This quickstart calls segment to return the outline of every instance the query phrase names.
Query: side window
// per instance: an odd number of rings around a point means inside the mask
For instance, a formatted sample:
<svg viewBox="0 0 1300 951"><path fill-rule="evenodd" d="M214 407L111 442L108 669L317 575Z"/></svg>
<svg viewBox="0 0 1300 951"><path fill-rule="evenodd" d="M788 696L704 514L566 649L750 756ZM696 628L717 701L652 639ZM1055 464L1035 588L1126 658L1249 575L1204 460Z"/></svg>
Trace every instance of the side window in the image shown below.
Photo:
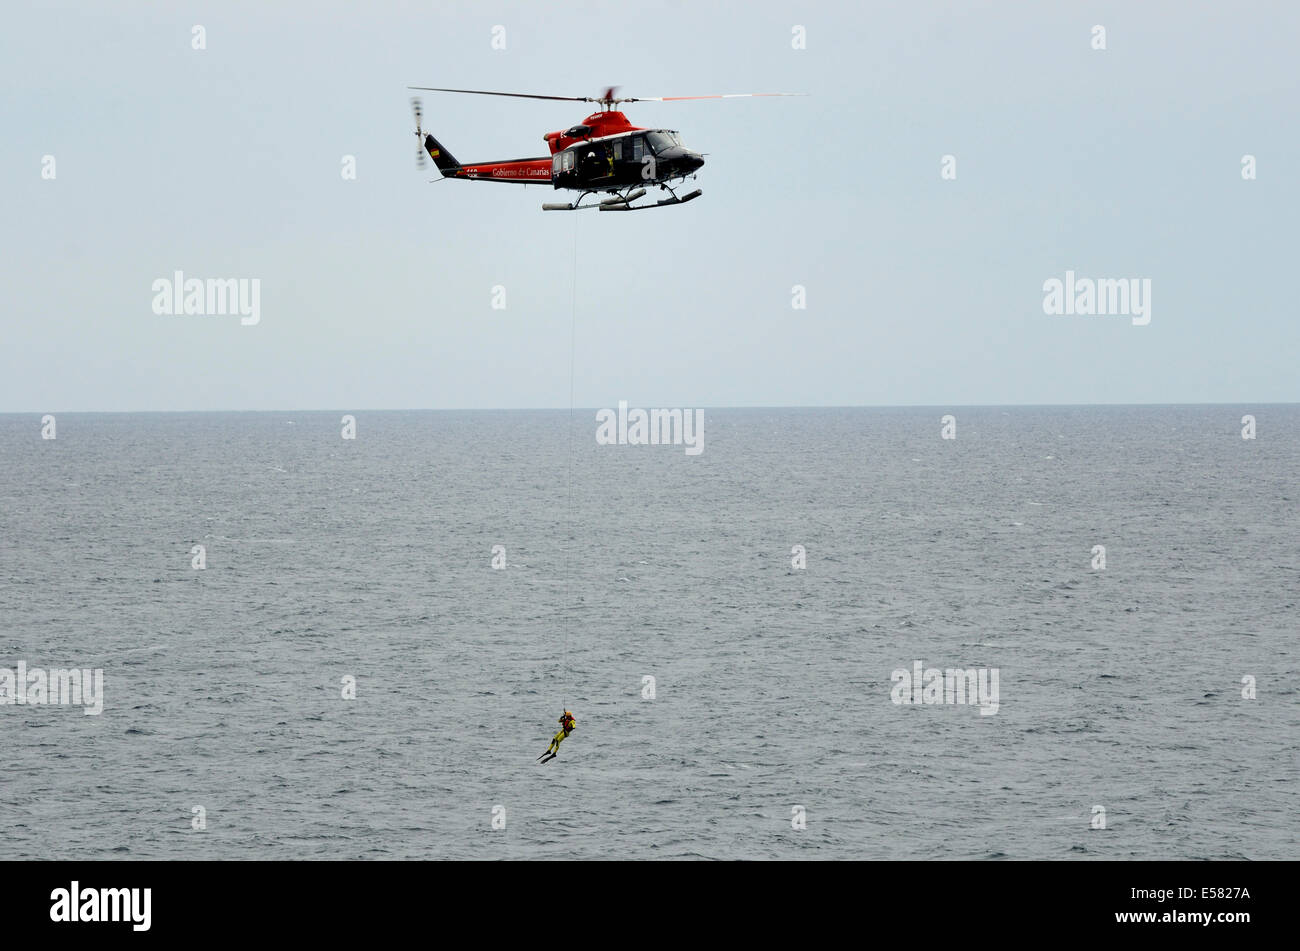
<svg viewBox="0 0 1300 951"><path fill-rule="evenodd" d="M562 171L563 153L554 155L553 160L552 172L553 176L558 174Z"/></svg>
<svg viewBox="0 0 1300 951"><path fill-rule="evenodd" d="M643 137L639 135L632 138L632 156L633 160L639 163L641 161L643 153Z"/></svg>
<svg viewBox="0 0 1300 951"><path fill-rule="evenodd" d="M616 140L613 144L613 154L615 162L622 162L622 140Z"/></svg>
<svg viewBox="0 0 1300 951"><path fill-rule="evenodd" d="M566 151L564 154L564 163L563 167L565 171L569 171L573 169L574 163L573 151Z"/></svg>

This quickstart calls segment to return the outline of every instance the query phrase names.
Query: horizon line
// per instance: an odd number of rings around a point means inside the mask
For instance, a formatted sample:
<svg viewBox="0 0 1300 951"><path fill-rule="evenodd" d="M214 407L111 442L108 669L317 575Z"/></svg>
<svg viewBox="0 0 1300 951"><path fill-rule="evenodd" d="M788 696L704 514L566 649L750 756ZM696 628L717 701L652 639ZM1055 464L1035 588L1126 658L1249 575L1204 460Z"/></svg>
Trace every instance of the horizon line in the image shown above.
<svg viewBox="0 0 1300 951"><path fill-rule="evenodd" d="M1150 402L1032 403L928 403L906 404L815 404L795 405L761 404L694 406L688 408L706 410L789 410L856 409L878 410L885 409L964 409L1057 408L1286 406L1300 406L1300 401L1234 401L1230 402ZM555 412L596 411L610 407L367 407L342 407L310 408L300 407L261 409L196 409L174 410L142 409L108 410L59 409L0 411L0 416L23 416L62 413L85 415L188 415L244 413L289 413L380 412L387 413L410 412L470 413L475 412ZM663 408L646 404L651 408Z"/></svg>

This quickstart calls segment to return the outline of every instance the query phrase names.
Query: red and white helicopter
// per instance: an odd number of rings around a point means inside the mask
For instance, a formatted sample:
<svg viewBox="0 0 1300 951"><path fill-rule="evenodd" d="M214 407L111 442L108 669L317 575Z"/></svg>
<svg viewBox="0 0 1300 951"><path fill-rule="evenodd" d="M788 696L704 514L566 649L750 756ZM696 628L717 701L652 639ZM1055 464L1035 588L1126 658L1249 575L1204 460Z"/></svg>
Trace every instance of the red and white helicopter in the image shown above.
<svg viewBox="0 0 1300 951"><path fill-rule="evenodd" d="M445 178L532 184L551 184L554 188L574 190L581 194L571 203L543 203L543 210L574 210L597 207L601 210L635 210L683 203L701 196L699 188L679 197L670 183L693 177L705 161L702 155L684 146L676 130L634 127L623 113L612 108L624 102L653 102L805 95L796 93L742 94L666 97L616 98L617 87L611 87L600 97L571 97L412 86L413 90L597 103L601 107L580 124L544 135L551 156L463 164L422 127L422 105L419 97L411 100L421 147L417 153L418 166L424 169L426 153ZM654 203L632 204L655 185L672 196ZM595 203L594 199L602 193L613 196ZM592 196L593 202L583 206L582 202Z"/></svg>

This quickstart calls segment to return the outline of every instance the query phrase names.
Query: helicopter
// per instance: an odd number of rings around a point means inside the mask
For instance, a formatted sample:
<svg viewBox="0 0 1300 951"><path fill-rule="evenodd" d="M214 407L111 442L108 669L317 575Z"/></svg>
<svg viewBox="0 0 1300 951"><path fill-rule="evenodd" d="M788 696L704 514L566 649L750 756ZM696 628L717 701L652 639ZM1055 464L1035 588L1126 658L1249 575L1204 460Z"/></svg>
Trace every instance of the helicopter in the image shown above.
<svg viewBox="0 0 1300 951"><path fill-rule="evenodd" d="M417 166L423 170L427 154L444 178L550 185L580 193L574 202L542 204L543 211L572 211L596 207L603 211L639 210L686 203L703 195L699 188L679 197L672 183L679 182L678 189L704 165L704 155L685 147L677 130L635 127L616 106L629 102L655 101L659 102L803 95L799 93L760 93L666 97L617 97L618 87L610 87L599 97L576 97L410 86L410 90L597 103L600 108L577 125L542 136L550 151L550 156L468 163L459 162L433 135L422 128L423 108L420 97L411 98L419 147L417 151ZM668 192L670 197L651 203L635 204L652 186Z"/></svg>

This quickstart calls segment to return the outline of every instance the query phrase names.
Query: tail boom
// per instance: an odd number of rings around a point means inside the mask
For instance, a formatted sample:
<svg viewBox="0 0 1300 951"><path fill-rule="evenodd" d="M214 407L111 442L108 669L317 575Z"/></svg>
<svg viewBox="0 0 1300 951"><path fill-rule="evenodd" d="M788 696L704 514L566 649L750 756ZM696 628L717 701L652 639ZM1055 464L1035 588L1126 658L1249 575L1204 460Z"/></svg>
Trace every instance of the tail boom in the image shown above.
<svg viewBox="0 0 1300 951"><path fill-rule="evenodd" d="M496 181L527 184L550 184L552 179L552 160L550 156L461 164L432 134L424 133L423 147L444 178Z"/></svg>
<svg viewBox="0 0 1300 951"><path fill-rule="evenodd" d="M451 169L442 169L443 177L528 184L551 184L552 160L548 157L540 157L501 161L492 161L461 166Z"/></svg>

